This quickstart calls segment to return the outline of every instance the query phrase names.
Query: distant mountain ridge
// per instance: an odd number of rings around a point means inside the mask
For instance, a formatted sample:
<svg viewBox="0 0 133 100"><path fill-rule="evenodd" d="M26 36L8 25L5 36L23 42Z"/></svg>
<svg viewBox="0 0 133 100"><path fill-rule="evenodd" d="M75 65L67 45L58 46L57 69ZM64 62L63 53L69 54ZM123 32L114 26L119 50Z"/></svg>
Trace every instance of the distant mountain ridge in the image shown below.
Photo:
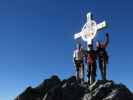
<svg viewBox="0 0 133 100"><path fill-rule="evenodd" d="M27 88L24 92L17 96L14 100L133 100L133 95L131 92L125 85L121 84L116 84L116 83L112 81L108 81L104 82L100 80L96 81L95 83L90 86L89 86L87 82L82 83L84 84L80 84L76 81L76 77L74 76L71 77L62 81L57 77L59 76L53 76L50 78L45 80L38 86L34 88L30 87Z"/></svg>

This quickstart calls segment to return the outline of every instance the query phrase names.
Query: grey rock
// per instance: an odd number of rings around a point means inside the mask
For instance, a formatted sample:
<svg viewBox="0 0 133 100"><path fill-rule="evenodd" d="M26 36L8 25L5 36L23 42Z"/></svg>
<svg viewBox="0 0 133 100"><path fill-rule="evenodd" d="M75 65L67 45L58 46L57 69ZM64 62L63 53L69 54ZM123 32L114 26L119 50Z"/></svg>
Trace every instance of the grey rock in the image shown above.
<svg viewBox="0 0 133 100"><path fill-rule="evenodd" d="M116 84L115 82L111 81L103 81L99 80L97 81L93 84L89 86L88 83L84 82L85 83L81 84L80 83L76 81L76 77L74 76L73 76L68 79L64 79L66 80L60 81L60 79L56 76L52 76L51 78L43 81L39 86L34 88L30 87L27 88L23 93L18 96L17 97L15 100L133 100L133 95L131 91L129 91L129 90L125 85L121 84Z"/></svg>
<svg viewBox="0 0 133 100"><path fill-rule="evenodd" d="M58 76L55 75L50 78L45 80L38 86L34 88L30 87L26 88L26 90L18 96L17 96L15 100L42 100L44 96L48 91L49 90L53 88L57 85L61 83L60 78L59 80Z"/></svg>

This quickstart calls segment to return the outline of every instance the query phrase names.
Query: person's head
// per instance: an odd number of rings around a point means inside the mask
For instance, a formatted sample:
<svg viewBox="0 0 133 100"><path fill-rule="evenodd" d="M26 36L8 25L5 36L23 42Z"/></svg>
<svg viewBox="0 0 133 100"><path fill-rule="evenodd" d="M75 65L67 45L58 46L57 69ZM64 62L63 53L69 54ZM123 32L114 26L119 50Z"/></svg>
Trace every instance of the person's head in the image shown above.
<svg viewBox="0 0 133 100"><path fill-rule="evenodd" d="M88 47L91 51L93 49L93 45L91 44L89 44Z"/></svg>
<svg viewBox="0 0 133 100"><path fill-rule="evenodd" d="M79 43L77 43L76 46L77 49L80 49L81 48L81 44Z"/></svg>

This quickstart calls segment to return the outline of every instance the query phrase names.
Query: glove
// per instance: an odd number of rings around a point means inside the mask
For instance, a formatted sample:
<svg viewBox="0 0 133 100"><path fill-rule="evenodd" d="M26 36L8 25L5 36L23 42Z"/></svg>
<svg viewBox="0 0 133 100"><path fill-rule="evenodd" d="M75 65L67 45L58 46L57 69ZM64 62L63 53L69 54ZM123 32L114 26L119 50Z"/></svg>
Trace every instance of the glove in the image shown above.
<svg viewBox="0 0 133 100"><path fill-rule="evenodd" d="M106 37L109 37L109 35L110 34L106 33Z"/></svg>

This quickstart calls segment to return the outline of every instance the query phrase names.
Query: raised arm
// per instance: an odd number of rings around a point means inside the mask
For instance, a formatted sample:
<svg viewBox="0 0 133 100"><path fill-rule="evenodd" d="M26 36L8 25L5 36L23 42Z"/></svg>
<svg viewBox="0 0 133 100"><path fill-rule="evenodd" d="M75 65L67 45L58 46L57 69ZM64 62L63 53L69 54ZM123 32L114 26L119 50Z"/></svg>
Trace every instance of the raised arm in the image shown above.
<svg viewBox="0 0 133 100"><path fill-rule="evenodd" d="M108 46L109 42L109 35L110 34L106 33L105 39L103 44L102 47L105 48Z"/></svg>
<svg viewBox="0 0 133 100"><path fill-rule="evenodd" d="M75 62L75 56L76 58L75 51L74 49L73 56L73 62Z"/></svg>

